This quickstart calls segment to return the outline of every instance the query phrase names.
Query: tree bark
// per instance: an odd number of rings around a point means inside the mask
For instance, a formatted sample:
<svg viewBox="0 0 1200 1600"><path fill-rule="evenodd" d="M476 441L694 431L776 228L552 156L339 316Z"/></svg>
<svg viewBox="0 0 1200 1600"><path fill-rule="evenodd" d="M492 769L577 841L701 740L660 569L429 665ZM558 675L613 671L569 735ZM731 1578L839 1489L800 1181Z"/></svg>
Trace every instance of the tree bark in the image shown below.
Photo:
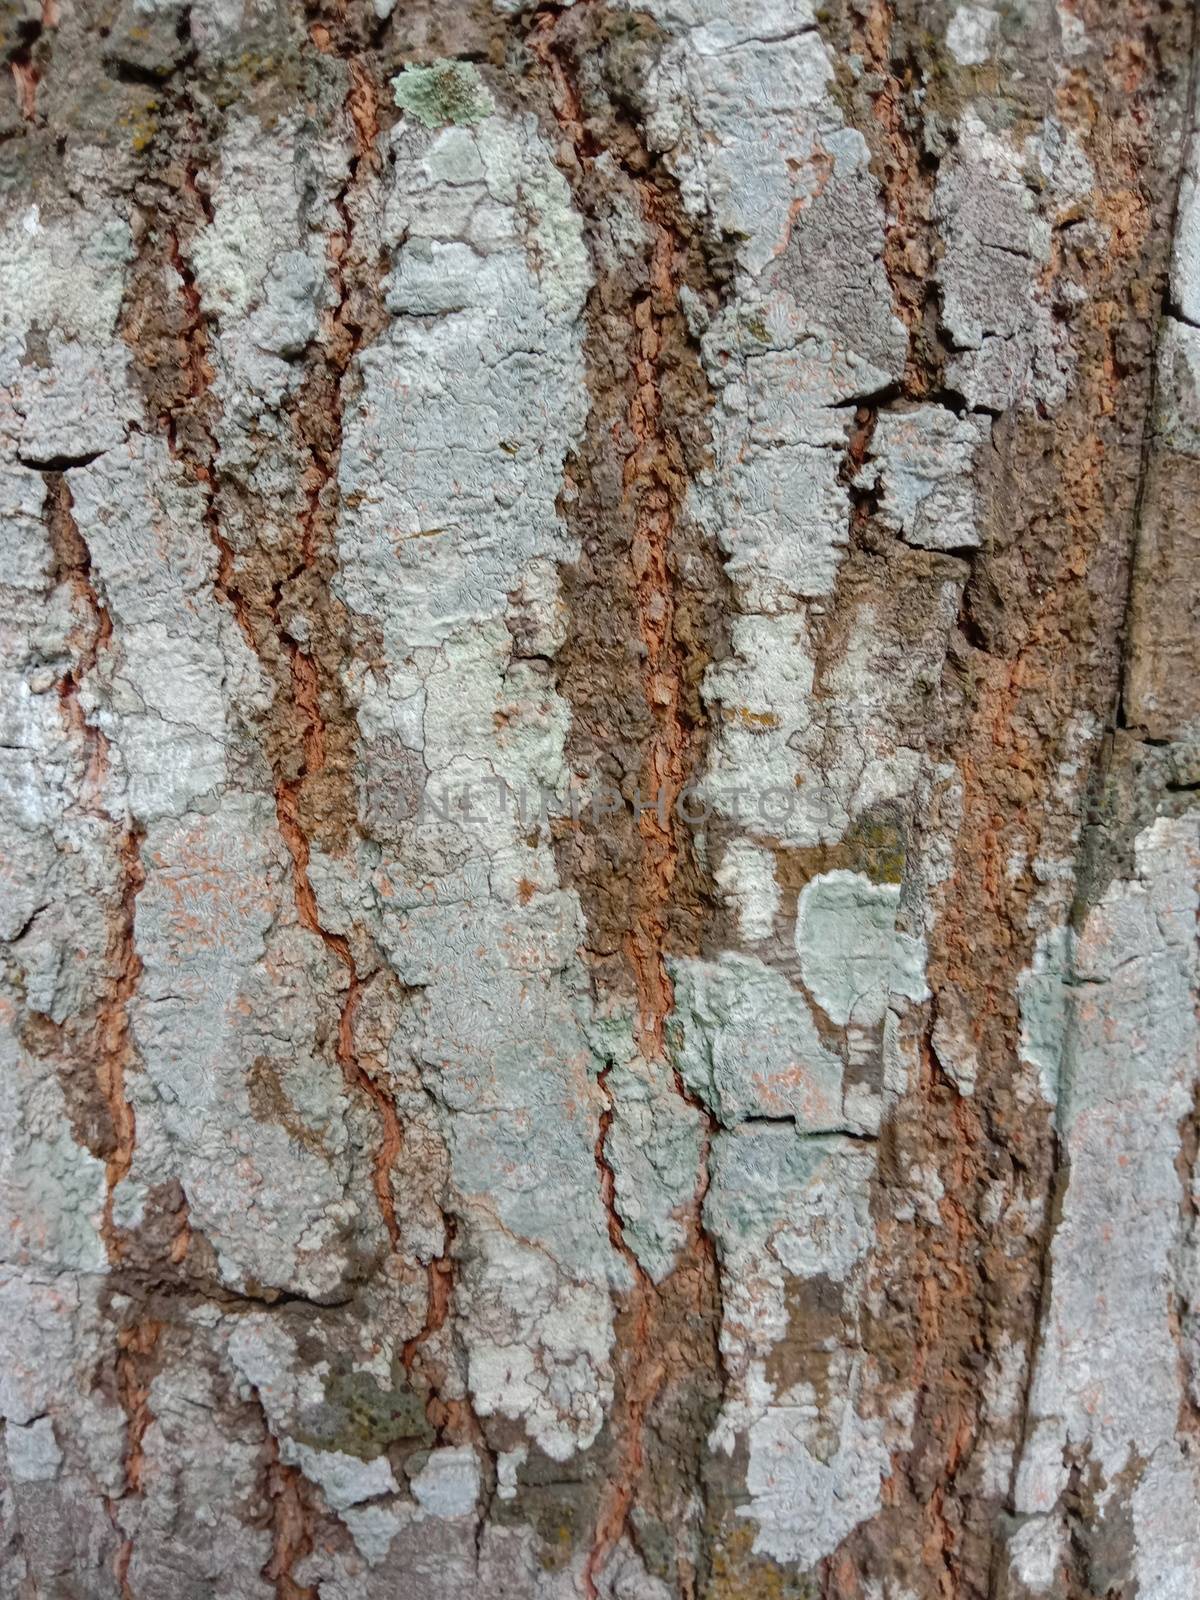
<svg viewBox="0 0 1200 1600"><path fill-rule="evenodd" d="M579 0L540 5L373 0L9 0L0 154L1 1055L0 1600L308 1600L1033 1600L1189 1600L1200 1593L1200 1068L1196 1006L1200 753L1200 143L1191 96L1194 14L1184 0Z"/></svg>

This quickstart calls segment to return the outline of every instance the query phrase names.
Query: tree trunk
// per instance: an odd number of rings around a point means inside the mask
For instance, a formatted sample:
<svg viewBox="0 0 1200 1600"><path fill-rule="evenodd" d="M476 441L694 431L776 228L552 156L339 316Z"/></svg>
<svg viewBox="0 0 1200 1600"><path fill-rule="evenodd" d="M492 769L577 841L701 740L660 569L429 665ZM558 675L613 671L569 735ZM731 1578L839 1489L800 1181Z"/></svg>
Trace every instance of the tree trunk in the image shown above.
<svg viewBox="0 0 1200 1600"><path fill-rule="evenodd" d="M323 1L8 0L0 210L3 1084L0 1597L124 1600L807 1600L1191 1600L1200 1593L1200 1186L1196 1001L1200 754L1200 132L1191 133L1193 17L1184 0L810 0Z"/></svg>

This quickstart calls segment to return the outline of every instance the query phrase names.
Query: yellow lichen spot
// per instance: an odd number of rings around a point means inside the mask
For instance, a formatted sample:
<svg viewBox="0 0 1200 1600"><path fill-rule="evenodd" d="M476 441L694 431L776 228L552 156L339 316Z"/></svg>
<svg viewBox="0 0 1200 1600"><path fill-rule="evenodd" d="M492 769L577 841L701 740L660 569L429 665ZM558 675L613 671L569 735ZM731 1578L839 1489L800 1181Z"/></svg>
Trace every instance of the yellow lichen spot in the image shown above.
<svg viewBox="0 0 1200 1600"><path fill-rule="evenodd" d="M856 855L850 864L877 883L900 884L903 878L906 857L903 839L897 827L889 822L875 821L859 825L846 840L847 844Z"/></svg>
<svg viewBox="0 0 1200 1600"><path fill-rule="evenodd" d="M755 711L747 706L736 707L735 714L738 720L745 726L755 731L764 731L779 727L779 719L777 715L771 712Z"/></svg>
<svg viewBox="0 0 1200 1600"><path fill-rule="evenodd" d="M122 110L117 120L117 125L128 138L131 148L135 154L140 155L153 143L159 128L159 102L153 98L148 98L139 105Z"/></svg>
<svg viewBox="0 0 1200 1600"><path fill-rule="evenodd" d="M815 1600L819 1590L813 1578L787 1571L771 1560L754 1554L753 1547L758 1528L752 1518L740 1519L725 1535L714 1540L710 1586L707 1592L711 1600Z"/></svg>

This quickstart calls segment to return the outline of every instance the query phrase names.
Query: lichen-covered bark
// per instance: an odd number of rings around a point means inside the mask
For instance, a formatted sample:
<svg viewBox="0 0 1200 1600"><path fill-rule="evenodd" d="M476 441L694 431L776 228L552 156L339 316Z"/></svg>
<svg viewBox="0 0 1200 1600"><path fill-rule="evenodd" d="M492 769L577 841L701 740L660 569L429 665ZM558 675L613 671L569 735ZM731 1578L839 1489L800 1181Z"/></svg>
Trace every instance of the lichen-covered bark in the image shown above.
<svg viewBox="0 0 1200 1600"><path fill-rule="evenodd" d="M1200 737L1200 130L1193 95L1194 16L1183 0L567 0L373 0L12 0L0 118L0 1153L0 1596L109 1600L461 1600L1189 1600L1200 1592L1200 1031L1197 1027Z"/></svg>

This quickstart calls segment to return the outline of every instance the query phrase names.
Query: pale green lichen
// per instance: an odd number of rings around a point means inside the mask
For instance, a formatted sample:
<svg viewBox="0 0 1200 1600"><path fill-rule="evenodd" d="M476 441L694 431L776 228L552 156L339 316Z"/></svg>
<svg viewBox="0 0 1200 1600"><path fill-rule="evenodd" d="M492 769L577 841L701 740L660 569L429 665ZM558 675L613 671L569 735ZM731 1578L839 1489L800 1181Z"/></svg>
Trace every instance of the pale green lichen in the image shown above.
<svg viewBox="0 0 1200 1600"><path fill-rule="evenodd" d="M438 58L429 67L407 66L392 82L395 103L428 129L448 124L473 125L491 115L494 110L492 97L482 83L475 67L470 63Z"/></svg>
<svg viewBox="0 0 1200 1600"><path fill-rule="evenodd" d="M753 957L725 951L715 963L683 957L668 964L674 985L675 1011L667 1030L671 1057L687 1087L709 1106L723 1125L732 1127L750 1117L793 1118L800 1133L827 1132L843 1126L841 1059L822 1044L805 996L783 976Z"/></svg>
<svg viewBox="0 0 1200 1600"><path fill-rule="evenodd" d="M901 891L897 884L875 882L861 874L837 868L812 878L798 898L795 937L802 977L814 999L834 1024L872 1027L882 1021L891 994L919 1002L928 996L924 978L925 953L922 939L897 928Z"/></svg>

